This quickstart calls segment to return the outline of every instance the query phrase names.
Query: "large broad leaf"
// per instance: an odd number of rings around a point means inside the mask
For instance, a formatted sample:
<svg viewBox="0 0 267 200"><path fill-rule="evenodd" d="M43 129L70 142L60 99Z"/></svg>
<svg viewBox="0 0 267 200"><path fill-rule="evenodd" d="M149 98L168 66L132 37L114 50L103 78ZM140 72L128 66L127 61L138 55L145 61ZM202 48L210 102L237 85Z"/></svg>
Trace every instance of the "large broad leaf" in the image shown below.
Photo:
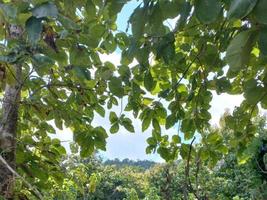
<svg viewBox="0 0 267 200"><path fill-rule="evenodd" d="M172 18L174 18L179 15L179 12L181 9L183 1L159 1L159 7L162 13L163 19Z"/></svg>
<svg viewBox="0 0 267 200"><path fill-rule="evenodd" d="M189 2L184 2L183 7L180 13L180 17L177 22L176 25L175 30L179 30L183 28L186 23L188 17L189 17L191 10L192 7Z"/></svg>
<svg viewBox="0 0 267 200"><path fill-rule="evenodd" d="M4 14L4 16L8 17L9 18L13 19L17 17L17 8L12 6L13 5L7 4L0 4L0 7Z"/></svg>
<svg viewBox="0 0 267 200"><path fill-rule="evenodd" d="M87 49L81 46L75 46L71 48L69 53L70 55L70 64L75 65L73 66L88 67L91 65L91 62Z"/></svg>
<svg viewBox="0 0 267 200"><path fill-rule="evenodd" d="M267 54L267 30L266 28L261 30L260 31L259 36L259 40L258 42L259 48L262 54L266 56Z"/></svg>
<svg viewBox="0 0 267 200"><path fill-rule="evenodd" d="M196 129L194 121L191 119L184 119L182 122L181 126L181 130L184 134L184 136L185 140L189 140L190 139L194 136L195 130Z"/></svg>
<svg viewBox="0 0 267 200"><path fill-rule="evenodd" d="M240 70L247 65L248 62L250 57L250 53L252 49L255 39L256 34L255 36L254 32L250 31L244 31L235 36L233 40L231 42L227 49L226 56L226 60L230 67L230 70L234 72L236 72Z"/></svg>
<svg viewBox="0 0 267 200"><path fill-rule="evenodd" d="M244 87L244 97L246 98L247 102L253 105L255 105L261 98L264 94L264 88L257 84L257 81L253 79L249 80L250 81L245 82Z"/></svg>
<svg viewBox="0 0 267 200"><path fill-rule="evenodd" d="M258 0L233 0L231 3L231 5L227 15L228 18L234 18L241 19L246 16L252 11L256 4Z"/></svg>
<svg viewBox="0 0 267 200"><path fill-rule="evenodd" d="M149 128L151 121L151 116L146 116L143 121L142 124L142 132L143 132Z"/></svg>
<svg viewBox="0 0 267 200"><path fill-rule="evenodd" d="M199 21L205 24L208 24L216 21L221 12L222 8L222 5L220 1L216 0L197 0L196 2L195 9L196 15Z"/></svg>
<svg viewBox="0 0 267 200"><path fill-rule="evenodd" d="M42 26L41 19L37 19L36 17L30 17L26 22L26 29L28 36L28 38L31 43L35 43L40 39L42 31Z"/></svg>
<svg viewBox="0 0 267 200"><path fill-rule="evenodd" d="M144 78L144 84L145 88L149 91L151 91L155 88L156 84L156 83L153 78L149 70L145 75Z"/></svg>
<svg viewBox="0 0 267 200"><path fill-rule="evenodd" d="M124 93L124 90L122 86L122 82L120 78L114 77L113 76L110 80L109 85L109 89L111 93L120 98L123 97Z"/></svg>
<svg viewBox="0 0 267 200"><path fill-rule="evenodd" d="M86 16L89 21L92 20L96 17L96 13L97 11L95 5L92 0L87 0L85 8L86 12Z"/></svg>
<svg viewBox="0 0 267 200"><path fill-rule="evenodd" d="M143 34L145 26L146 14L146 10L143 8L138 7L138 9L137 7L132 15L131 14L130 20L129 20L132 26L132 31L134 38L139 39Z"/></svg>
<svg viewBox="0 0 267 200"><path fill-rule="evenodd" d="M265 0L259 0L253 11L253 13L257 21L258 22L263 24L267 24L267 1Z"/></svg>
<svg viewBox="0 0 267 200"><path fill-rule="evenodd" d="M173 114L169 115L166 119L166 121L165 128L168 129L174 126L177 121L176 116Z"/></svg>
<svg viewBox="0 0 267 200"><path fill-rule="evenodd" d="M116 16L121 10L125 4L125 2L126 4L128 0L122 0L116 1L112 0L108 0L107 3L110 3L109 9L109 13L110 17Z"/></svg>
<svg viewBox="0 0 267 200"><path fill-rule="evenodd" d="M58 18L60 22L64 27L68 29L79 30L79 25L70 19L62 15L58 15Z"/></svg>
<svg viewBox="0 0 267 200"><path fill-rule="evenodd" d="M35 54L33 57L33 65L34 63L36 67L41 68L45 67L46 69L46 70L50 68L52 67L50 66L54 64L54 60L53 60L50 58L44 55L40 54Z"/></svg>
<svg viewBox="0 0 267 200"><path fill-rule="evenodd" d="M32 11L33 16L37 17L35 18L51 17L57 17L58 14L58 10L55 4L54 4L50 2L46 2L48 3L44 3L34 8Z"/></svg>

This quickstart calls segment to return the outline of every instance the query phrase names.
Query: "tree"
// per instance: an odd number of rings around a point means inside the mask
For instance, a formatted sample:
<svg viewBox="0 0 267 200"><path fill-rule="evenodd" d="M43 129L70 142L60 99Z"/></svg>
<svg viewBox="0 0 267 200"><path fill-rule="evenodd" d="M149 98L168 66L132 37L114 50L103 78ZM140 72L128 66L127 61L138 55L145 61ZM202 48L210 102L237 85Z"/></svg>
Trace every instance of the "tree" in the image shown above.
<svg viewBox="0 0 267 200"><path fill-rule="evenodd" d="M209 110L213 92L244 95L245 101L224 121L232 131L234 136L229 144L238 150L239 161L245 161L244 155L247 145L257 132L251 120L259 112L259 105L265 109L267 105L266 79L266 44L267 4L265 0L235 0L231 1L203 0L143 0L133 12L129 20L131 33L116 31L116 17L127 0L116 1L106 0L0 0L0 19L2 26L0 37L2 42L0 60L1 80L3 88L2 95L2 117L0 131L1 162L0 167L0 193L8 199L13 199L14 172L8 169L16 169L25 184L31 182L31 190L40 197L33 187L45 187L50 179L60 182L64 179L59 167L60 159L66 152L57 139L50 139L48 134L56 132L53 123L58 129L71 128L76 143L80 145L80 154L84 157L93 153L95 149L105 150L105 140L108 136L105 130L102 126L92 127L95 112L104 117L106 113L105 106L110 110L124 96L128 97L125 112L131 112L142 121L142 131L153 127L152 137L148 139L147 154L156 151L166 160L176 159L180 155L185 159L191 147L182 141L180 132L170 139L164 134L163 127L167 129L179 124L179 128L184 134L186 140L192 139L197 132L207 139L199 156L204 160L210 160L213 165L220 159L220 154L228 152L224 144L218 145L220 138L216 132L209 132L211 114ZM131 132L135 131L130 119L123 112L119 117L112 110L109 116L111 124L110 133L117 133L121 125ZM101 53L113 53L118 47L121 52L121 66L115 66L109 62L103 63L99 57ZM178 17L178 21L173 29L166 25L166 19ZM133 67L128 67L134 58L139 63ZM154 62L150 63L151 55Z"/></svg>
<svg viewBox="0 0 267 200"><path fill-rule="evenodd" d="M69 126L73 131L75 141L81 146L81 156L87 156L97 149L105 150L106 131L101 127L93 127L91 123L96 112L104 117L105 113L103 106L108 100L110 107L118 102L113 93L121 95L121 88L117 88L117 84L121 79L112 76L116 69L111 62L102 63L99 57L101 53L111 53L118 47L114 36L116 16L126 1L115 2L109 1L70 1L66 0L58 1L47 1L39 0L27 1L13 0L11 1L1 1L1 38L2 42L0 59L2 77L1 82L4 89L2 102L2 117L0 133L1 143L1 157L8 162L0 164L0 193L8 199L13 199L12 186L14 182L14 175L8 169L6 164L27 176L28 182L41 187L45 186L49 178L54 178L58 181L63 181L59 169L60 159L66 152L57 139L50 139L48 134L56 132L53 123L59 130ZM127 127L131 127L131 123L125 117ZM108 83L111 90L107 89ZM15 150L17 153L15 161Z"/></svg>

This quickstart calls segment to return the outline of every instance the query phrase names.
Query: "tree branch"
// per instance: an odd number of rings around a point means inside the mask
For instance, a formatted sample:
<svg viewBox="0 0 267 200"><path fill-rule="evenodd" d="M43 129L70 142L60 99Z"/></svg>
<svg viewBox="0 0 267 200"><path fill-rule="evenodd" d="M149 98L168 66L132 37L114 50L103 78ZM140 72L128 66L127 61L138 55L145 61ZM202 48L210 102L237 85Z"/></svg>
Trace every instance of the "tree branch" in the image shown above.
<svg viewBox="0 0 267 200"><path fill-rule="evenodd" d="M196 199L200 199L200 198L194 189L191 183L189 175L190 175L190 164L191 154L193 146L194 140L195 142L196 137L194 137L190 144L189 152L188 154L187 163L185 167L185 182L187 190L187 192L190 191L193 193L196 198ZM185 199L188 199L188 193L185 197Z"/></svg>
<svg viewBox="0 0 267 200"><path fill-rule="evenodd" d="M32 190L38 198L42 200L44 199L41 193L33 186L26 180L15 171L7 162L0 154L0 160L6 167L10 172L19 178L26 184L28 188Z"/></svg>

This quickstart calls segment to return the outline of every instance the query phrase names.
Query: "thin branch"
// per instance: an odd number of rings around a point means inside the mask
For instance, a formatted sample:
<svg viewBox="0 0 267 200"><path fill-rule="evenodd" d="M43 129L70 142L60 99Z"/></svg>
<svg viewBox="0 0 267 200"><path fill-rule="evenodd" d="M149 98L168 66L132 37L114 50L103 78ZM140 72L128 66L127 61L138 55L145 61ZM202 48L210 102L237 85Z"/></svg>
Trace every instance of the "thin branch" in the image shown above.
<svg viewBox="0 0 267 200"><path fill-rule="evenodd" d="M198 187L199 183L198 180L199 182L198 176L200 169L200 165L201 161L200 156L200 151L197 156L196 163L197 169L196 167L195 177L196 191L197 194L198 192Z"/></svg>
<svg viewBox="0 0 267 200"><path fill-rule="evenodd" d="M120 105L121 103L120 112L120 117L122 115L123 111L123 97L122 96L121 101Z"/></svg>
<svg viewBox="0 0 267 200"><path fill-rule="evenodd" d="M266 174L267 174L267 170L266 172L264 169L263 170L259 163L257 159L255 159L256 162L258 167L261 172L261 173Z"/></svg>
<svg viewBox="0 0 267 200"><path fill-rule="evenodd" d="M33 186L26 180L13 169L1 155L0 156L0 160L6 167L6 168L16 176L19 178L26 184L28 188L32 190L38 198L42 200L44 199L41 193Z"/></svg>
<svg viewBox="0 0 267 200"><path fill-rule="evenodd" d="M178 87L178 86L183 79L184 79L192 65L194 64L197 59L199 59L200 54L201 55L203 48L204 45L202 45L199 52L198 53L190 63L187 67L185 71L184 71L182 75L178 81L174 86L174 88Z"/></svg>
<svg viewBox="0 0 267 200"><path fill-rule="evenodd" d="M188 154L187 163L185 171L186 179L189 178L190 168L190 163L192 148L192 146L196 138L197 137L194 137L190 144L189 153Z"/></svg>
<svg viewBox="0 0 267 200"><path fill-rule="evenodd" d="M36 93L45 88L56 87L62 87L74 89L90 90L92 91L93 90L88 88L82 87L79 85L75 85L72 83L49 83L45 85L43 85L41 86L32 92L32 94L30 94L30 98L32 98Z"/></svg>
<svg viewBox="0 0 267 200"><path fill-rule="evenodd" d="M200 198L194 189L191 183L189 175L190 175L190 164L191 154L193 146L194 140L195 142L196 137L194 137L190 144L190 145L187 161L187 165L185 167L185 182L187 189L187 191L191 191L194 195L197 198L195 199L200 199Z"/></svg>

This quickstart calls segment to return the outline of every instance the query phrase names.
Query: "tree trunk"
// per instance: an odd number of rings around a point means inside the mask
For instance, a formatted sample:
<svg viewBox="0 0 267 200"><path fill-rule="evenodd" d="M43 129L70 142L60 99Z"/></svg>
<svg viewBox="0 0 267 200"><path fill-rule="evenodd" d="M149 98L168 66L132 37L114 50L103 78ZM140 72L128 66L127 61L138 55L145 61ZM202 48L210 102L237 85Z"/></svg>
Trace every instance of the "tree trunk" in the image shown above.
<svg viewBox="0 0 267 200"><path fill-rule="evenodd" d="M12 84L6 84L4 97L2 105L2 118L0 128L0 151L1 155L14 170L16 167L16 161L15 157L16 149L16 136L18 116L18 112L20 97L21 85L22 69L20 65L14 65L15 70L13 75L15 76L16 82ZM13 199L14 180L15 178L13 173L8 169L4 163L0 163L0 195L4 196L7 199Z"/></svg>

